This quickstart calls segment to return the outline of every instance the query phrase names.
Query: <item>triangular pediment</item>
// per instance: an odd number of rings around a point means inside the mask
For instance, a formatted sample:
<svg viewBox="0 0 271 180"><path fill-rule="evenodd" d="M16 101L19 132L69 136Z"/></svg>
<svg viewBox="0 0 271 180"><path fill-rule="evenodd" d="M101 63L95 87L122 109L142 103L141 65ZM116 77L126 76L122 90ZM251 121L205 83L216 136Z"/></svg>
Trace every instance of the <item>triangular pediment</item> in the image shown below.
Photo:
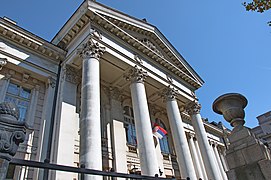
<svg viewBox="0 0 271 180"><path fill-rule="evenodd" d="M196 86L198 88L203 84L203 80L199 76L186 61L160 32L156 27L149 24L143 20L136 19L127 15L125 19L121 19L117 16L115 16L115 13L110 15L101 13L100 11L96 13L105 20L105 19L111 24L120 29L141 43L161 58L161 59L166 61L177 67L179 70L183 72L182 78L186 76L185 80L194 81L193 86ZM119 33L120 38L127 42L126 35L121 33ZM134 23L135 20L139 21L139 23ZM145 48L141 48L144 53ZM142 27L141 24L146 24ZM151 28L145 28L149 26ZM131 19L131 21L128 20Z"/></svg>
<svg viewBox="0 0 271 180"><path fill-rule="evenodd" d="M193 69L156 27L150 24L143 20L137 19L128 15L96 2L88 1L86 6L86 3L81 5L73 16L77 14L82 18L72 18L65 24L73 24L72 28L64 33L65 25L56 37L52 41L52 42L64 47L76 36L76 33L79 33L82 28L89 22L113 35L117 36L120 40L129 44L133 47L145 54L152 59L162 65L197 89L202 86L203 80L199 76Z"/></svg>

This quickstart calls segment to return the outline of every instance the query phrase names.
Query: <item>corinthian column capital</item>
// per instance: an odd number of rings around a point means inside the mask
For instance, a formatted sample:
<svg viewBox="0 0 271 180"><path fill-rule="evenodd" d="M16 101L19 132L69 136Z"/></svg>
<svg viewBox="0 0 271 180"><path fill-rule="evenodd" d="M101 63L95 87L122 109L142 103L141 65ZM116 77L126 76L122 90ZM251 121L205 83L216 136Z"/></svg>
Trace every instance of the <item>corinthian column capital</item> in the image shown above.
<svg viewBox="0 0 271 180"><path fill-rule="evenodd" d="M179 94L177 90L174 88L170 86L169 86L162 91L161 95L164 99L165 100L172 100L176 99L176 98L178 95Z"/></svg>
<svg viewBox="0 0 271 180"><path fill-rule="evenodd" d="M188 103L186 107L186 109L189 115L198 114L200 113L201 107L201 106L198 102L194 101L189 103Z"/></svg>
<svg viewBox="0 0 271 180"><path fill-rule="evenodd" d="M131 83L135 82L138 82L143 83L148 76L147 72L143 70L143 69L136 66L135 67L130 69L128 73L124 74L124 78L127 80L133 82Z"/></svg>
<svg viewBox="0 0 271 180"><path fill-rule="evenodd" d="M96 44L91 38L85 43L84 43L80 49L79 48L77 53L80 54L78 55L84 59L87 58L93 58L98 59L102 56L105 51L105 47L100 46L100 44L96 42Z"/></svg>

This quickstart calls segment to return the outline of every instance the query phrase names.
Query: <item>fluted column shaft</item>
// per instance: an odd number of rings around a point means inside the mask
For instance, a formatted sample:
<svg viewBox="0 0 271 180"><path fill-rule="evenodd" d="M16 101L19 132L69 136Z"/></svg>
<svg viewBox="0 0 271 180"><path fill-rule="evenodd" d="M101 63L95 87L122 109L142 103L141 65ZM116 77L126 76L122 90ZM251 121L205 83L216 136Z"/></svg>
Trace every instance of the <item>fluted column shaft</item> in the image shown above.
<svg viewBox="0 0 271 180"><path fill-rule="evenodd" d="M204 179L203 178L204 176L203 175L200 163L199 158L197 154L196 148L194 142L194 136L193 134L189 134L189 143L191 150L192 155L196 169L197 169L197 174L198 178Z"/></svg>
<svg viewBox="0 0 271 180"><path fill-rule="evenodd" d="M166 108L172 134L176 153L179 166L181 173L182 178L187 178L188 176L191 180L195 180L197 179L190 152L182 121L180 113L176 99L177 91L172 88L167 88L164 92L163 94L165 98L166 102Z"/></svg>
<svg viewBox="0 0 271 180"><path fill-rule="evenodd" d="M225 159L225 149L223 148L219 148L219 154L221 161L223 165L224 170L226 173L229 169L228 170L228 165Z"/></svg>
<svg viewBox="0 0 271 180"><path fill-rule="evenodd" d="M131 85L130 85L132 100L135 123L137 142L139 153L141 170L141 174L144 175L154 176L155 174L159 174L158 160L157 160L154 143L150 118L145 90L144 81L147 76L146 72L136 66L126 75L125 74L126 79L131 81Z"/></svg>
<svg viewBox="0 0 271 180"><path fill-rule="evenodd" d="M217 144L213 144L214 153L218 164L219 168L221 172L221 176L222 176L224 180L228 180L227 176L223 168L222 162L221 162L217 148Z"/></svg>
<svg viewBox="0 0 271 180"><path fill-rule="evenodd" d="M200 150L202 154L203 161L206 169L208 178L213 180L217 180L221 178L219 171L219 170L216 166L215 158L213 154L212 150L210 146L207 138L207 134L204 127L200 113L201 105L196 102L192 102L188 104L187 109L188 112L191 117L192 124L194 128L198 142Z"/></svg>
<svg viewBox="0 0 271 180"><path fill-rule="evenodd" d="M83 58L82 65L82 78L81 101L81 105L80 128L80 164L90 169L102 170L102 160L101 137L101 131L100 108L100 64L99 59L105 50L104 48L100 47L98 43L94 43L92 39L89 39L87 43L83 44L83 48L79 50L79 55ZM87 176L84 178L91 179L98 179L96 178L91 178L91 176Z"/></svg>
<svg viewBox="0 0 271 180"><path fill-rule="evenodd" d="M199 144L198 146L198 141L196 140L194 141L196 150L199 160L202 171L204 178L202 179L208 179L207 174L203 161L202 155L200 151Z"/></svg>

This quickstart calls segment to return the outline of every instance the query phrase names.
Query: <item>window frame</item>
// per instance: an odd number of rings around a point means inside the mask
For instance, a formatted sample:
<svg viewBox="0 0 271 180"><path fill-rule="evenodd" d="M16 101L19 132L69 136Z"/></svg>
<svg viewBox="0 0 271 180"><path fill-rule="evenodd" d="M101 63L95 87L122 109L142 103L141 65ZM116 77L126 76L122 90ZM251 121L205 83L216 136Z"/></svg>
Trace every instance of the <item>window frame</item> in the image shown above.
<svg viewBox="0 0 271 180"><path fill-rule="evenodd" d="M26 111L24 115L23 120L21 116L21 111L19 110L20 111L20 115L18 121L27 122L27 118L29 115L29 109L31 105L32 93L32 88L31 88L28 86L23 86L22 83L17 83L19 82L13 81L11 80L8 84L8 86L5 93L4 102L12 102L10 101L6 101L6 99L8 96L16 100L15 105L20 109L19 105L18 105L20 101L25 102L27 102L27 106L23 106L26 107ZM11 84L12 84L18 87L18 93L16 94L9 92L9 88ZM29 91L29 96L30 97L26 98L22 96L21 97L21 92L25 91L23 90Z"/></svg>

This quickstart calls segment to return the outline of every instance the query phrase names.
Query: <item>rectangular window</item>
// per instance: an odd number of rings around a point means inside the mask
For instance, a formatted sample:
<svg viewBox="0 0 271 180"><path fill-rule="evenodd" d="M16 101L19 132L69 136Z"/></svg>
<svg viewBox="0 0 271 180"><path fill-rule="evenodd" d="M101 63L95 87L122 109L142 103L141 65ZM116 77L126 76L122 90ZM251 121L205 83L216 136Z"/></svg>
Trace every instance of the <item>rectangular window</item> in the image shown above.
<svg viewBox="0 0 271 180"><path fill-rule="evenodd" d="M9 85L6 94L5 98L5 102L13 102L18 108L20 113L19 117L19 121L25 121L26 116L28 111L29 105L30 104L31 90L27 89L23 87L13 83L9 83Z"/></svg>
<svg viewBox="0 0 271 180"><path fill-rule="evenodd" d="M130 124L128 125L127 134L127 139L128 137L127 141L129 145L133 145L135 146L137 145L136 132L135 126L134 124Z"/></svg>

